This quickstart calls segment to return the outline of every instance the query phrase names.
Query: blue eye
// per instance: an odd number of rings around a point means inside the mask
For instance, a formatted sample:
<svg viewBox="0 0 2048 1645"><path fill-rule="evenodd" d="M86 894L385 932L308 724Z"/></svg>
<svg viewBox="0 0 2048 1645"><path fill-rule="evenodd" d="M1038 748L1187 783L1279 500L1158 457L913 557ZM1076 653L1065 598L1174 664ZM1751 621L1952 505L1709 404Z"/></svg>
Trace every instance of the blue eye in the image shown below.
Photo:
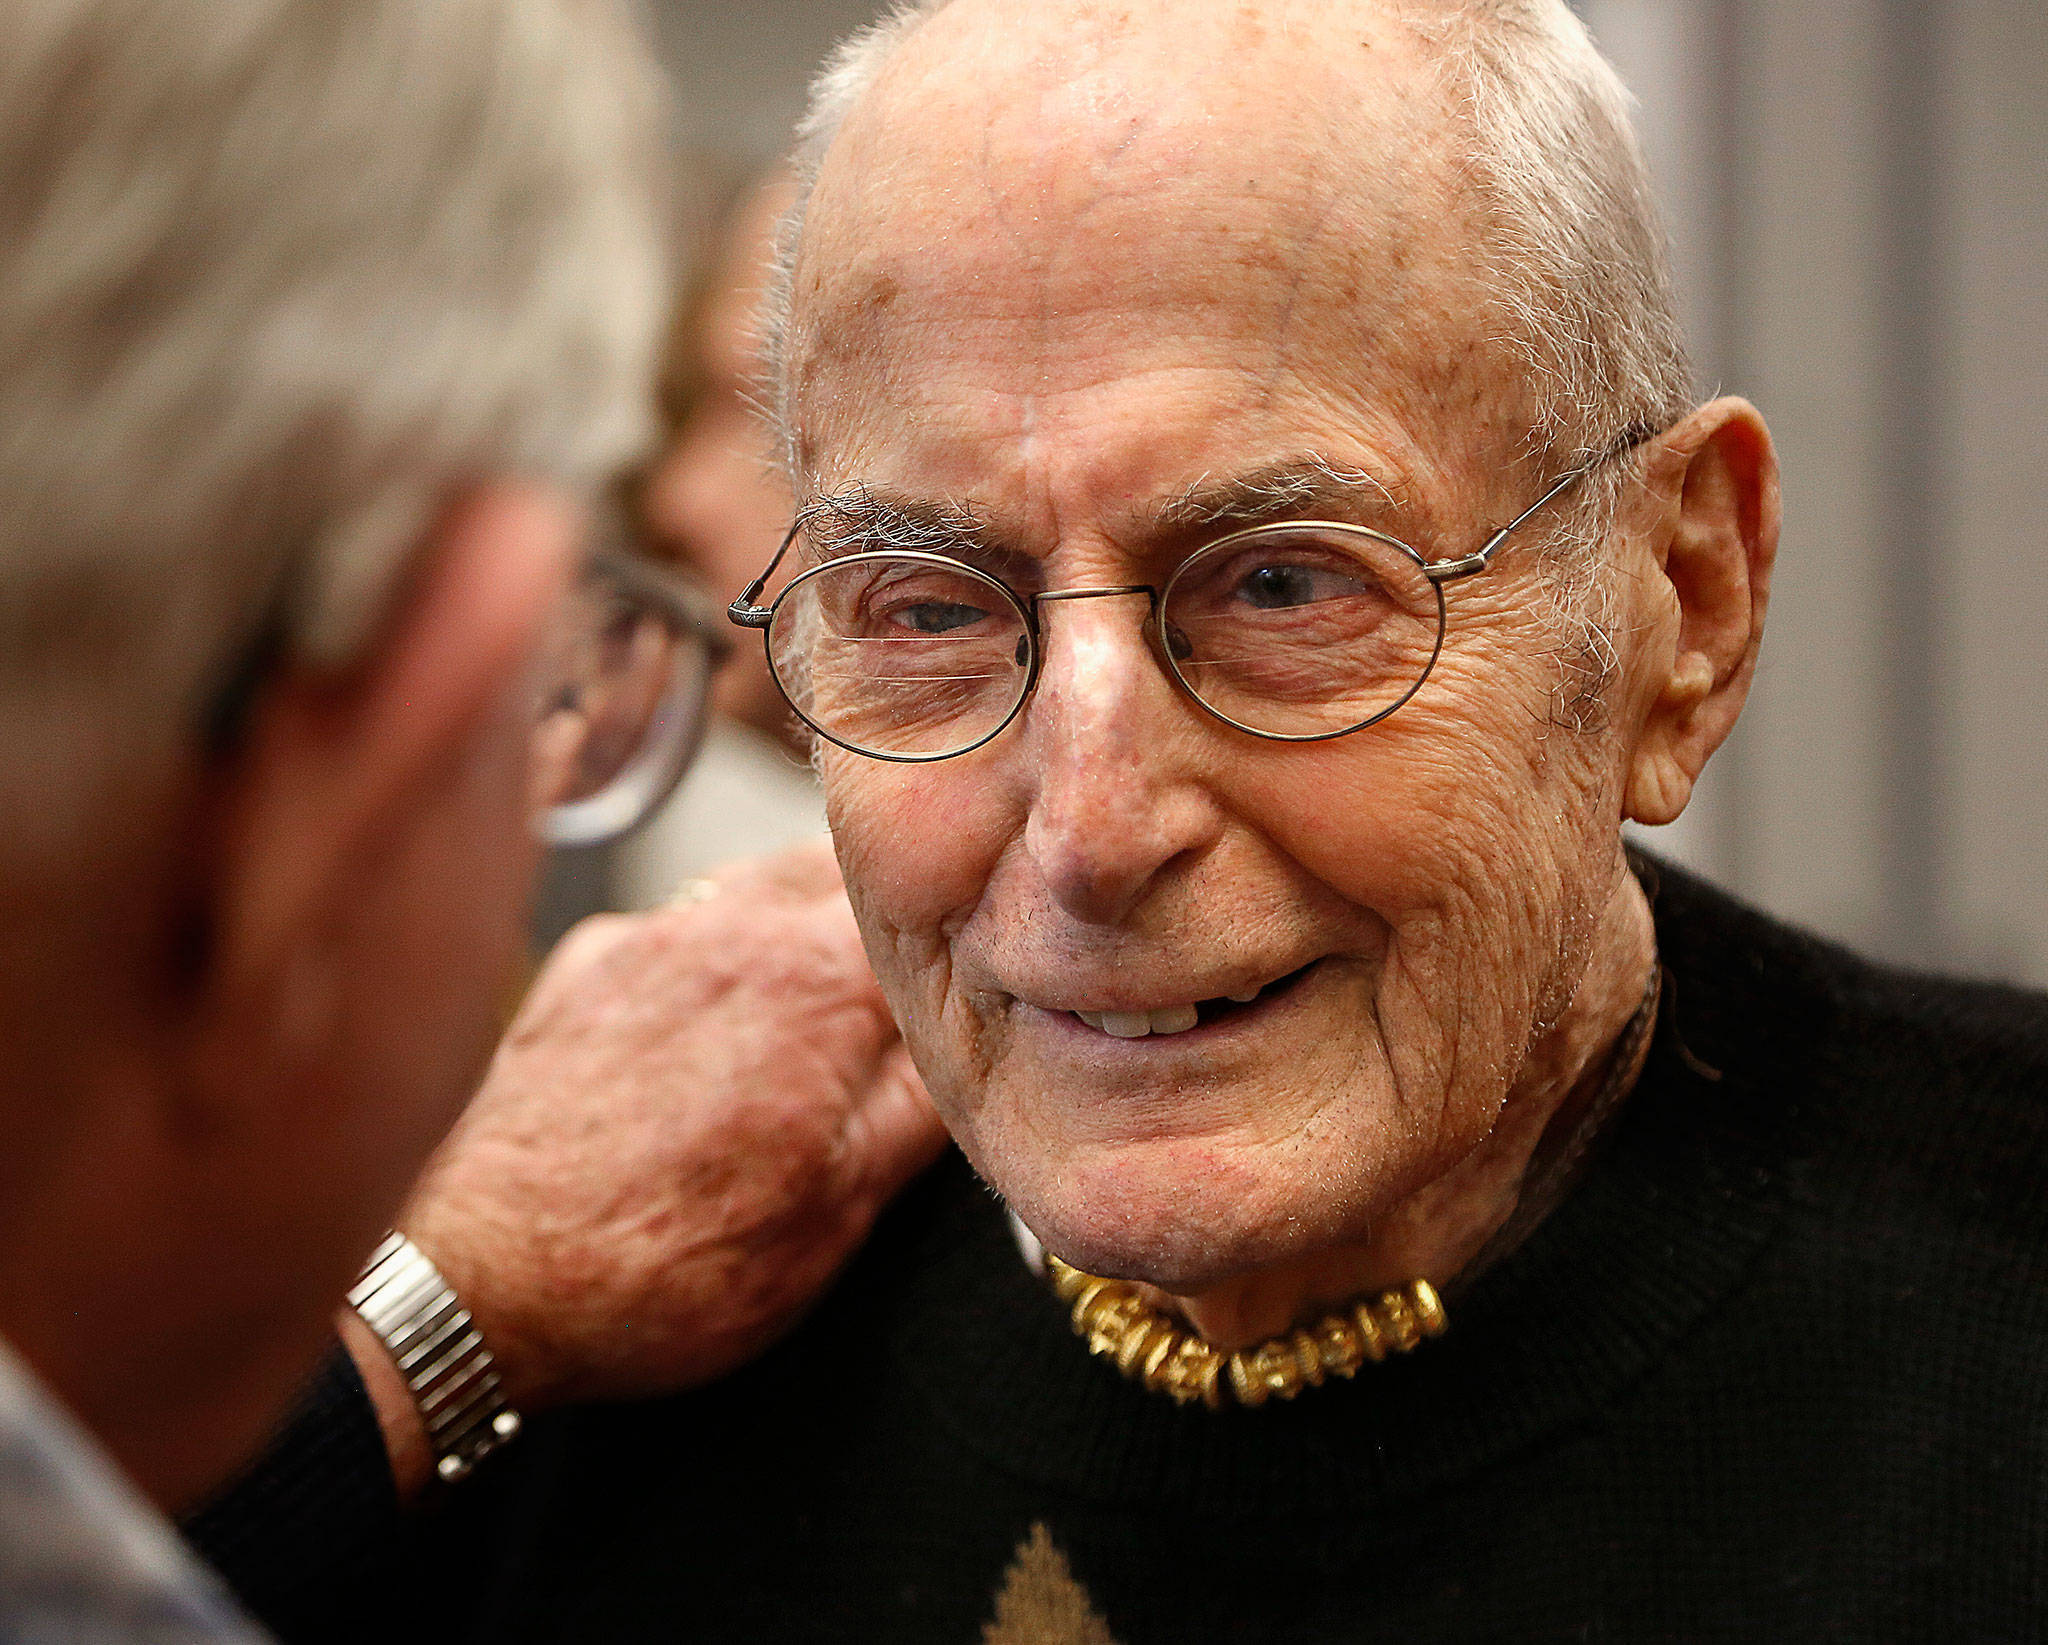
<svg viewBox="0 0 2048 1645"><path fill-rule="evenodd" d="M989 616L988 611L972 606L956 603L926 602L901 608L896 614L897 620L921 634L938 635L983 621Z"/></svg>
<svg viewBox="0 0 2048 1645"><path fill-rule="evenodd" d="M1302 604L1313 598L1313 577L1301 567L1267 566L1251 572L1243 581L1242 590L1248 602L1260 609L1273 609Z"/></svg>
<svg viewBox="0 0 2048 1645"><path fill-rule="evenodd" d="M1356 595L1366 591L1359 578L1312 565L1270 564L1256 567L1245 574L1238 584L1238 596L1257 610L1280 610Z"/></svg>

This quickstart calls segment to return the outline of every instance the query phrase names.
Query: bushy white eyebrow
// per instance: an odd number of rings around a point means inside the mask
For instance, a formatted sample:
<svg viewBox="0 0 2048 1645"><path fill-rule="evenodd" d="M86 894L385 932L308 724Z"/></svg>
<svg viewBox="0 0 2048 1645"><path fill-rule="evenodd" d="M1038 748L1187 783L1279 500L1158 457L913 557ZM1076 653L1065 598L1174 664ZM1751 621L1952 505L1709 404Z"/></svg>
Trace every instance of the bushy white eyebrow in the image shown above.
<svg viewBox="0 0 2048 1645"><path fill-rule="evenodd" d="M830 559L861 552L896 551L958 555L982 545L986 531L969 506L956 503L879 497L866 484L858 484L816 498L801 511L798 522L816 560Z"/></svg>
<svg viewBox="0 0 2048 1645"><path fill-rule="evenodd" d="M1249 525L1319 513L1348 517L1367 501L1376 512L1399 505L1390 485L1365 470L1336 465L1318 453L1306 453L1219 480L1207 474L1148 513L1160 528L1179 530L1228 525Z"/></svg>

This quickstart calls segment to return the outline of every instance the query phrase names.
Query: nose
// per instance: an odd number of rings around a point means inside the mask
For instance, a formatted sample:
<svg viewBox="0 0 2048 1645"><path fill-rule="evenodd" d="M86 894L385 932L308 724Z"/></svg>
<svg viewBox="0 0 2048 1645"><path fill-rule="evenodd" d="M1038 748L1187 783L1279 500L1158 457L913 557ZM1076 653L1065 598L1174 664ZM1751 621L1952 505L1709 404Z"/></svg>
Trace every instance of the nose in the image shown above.
<svg viewBox="0 0 2048 1645"><path fill-rule="evenodd" d="M1164 879L1185 870L1213 844L1221 827L1220 811L1200 776L1201 755L1211 740L1152 656L1144 635L1145 601L1136 597L1093 599L1041 606L1043 662L1023 729L1033 785L1025 834L1027 852L1055 901L1069 916L1094 925L1125 924Z"/></svg>

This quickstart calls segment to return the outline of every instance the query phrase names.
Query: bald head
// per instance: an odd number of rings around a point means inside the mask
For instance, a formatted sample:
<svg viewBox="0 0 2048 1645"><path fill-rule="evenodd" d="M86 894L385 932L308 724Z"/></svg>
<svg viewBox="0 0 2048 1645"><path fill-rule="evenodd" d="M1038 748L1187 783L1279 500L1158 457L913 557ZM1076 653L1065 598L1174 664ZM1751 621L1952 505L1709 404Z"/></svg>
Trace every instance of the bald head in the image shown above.
<svg viewBox="0 0 2048 1645"><path fill-rule="evenodd" d="M843 124L816 172L794 279L787 387L807 442L831 438L843 369L867 378L935 369L939 345L977 334L1015 359L1020 391L1087 379L1140 316L1185 346L1339 390L1355 377L1439 416L1445 396L1473 396L1462 380L1479 345L1483 286L1469 201L1458 184L1430 67L1414 37L1383 19L1360 20L1326 4L1277 21L1240 6L1202 6L1213 26L1188 31L1185 0L1119 6L959 0L902 45Z"/></svg>
<svg viewBox="0 0 2048 1645"><path fill-rule="evenodd" d="M1283 270L1284 316L1298 322L1302 299L1350 306L1353 334L1385 339L1387 315L1453 317L1428 342L1462 360L1470 348L1496 347L1492 414L1523 422L1526 454L1551 460L1601 450L1628 426L1666 423L1689 406L1692 386L1674 311L1662 237L1626 114L1626 94L1562 0L1310 0L1253 7L1236 1L922 0L848 43L817 81L799 152L800 198L784 234L782 279L769 305L770 364L797 468L810 438L798 391L817 380L818 348L858 349L857 327L826 337L878 296L895 303L906 287L888 270L884 217L914 204L908 254L970 285L992 277L974 254L1041 251L1045 322L1070 326L1091 309L1112 326L1165 295L1133 259L1121 284L1086 266L1084 241L1155 247L1159 264L1193 233L1218 273L1261 259ZM1061 269L1096 277L1092 297L1054 286ZM1366 346L1354 361L1385 384L1385 352ZM1414 392L1458 397L1463 385L1429 380ZM1305 347L1340 342L1296 326Z"/></svg>

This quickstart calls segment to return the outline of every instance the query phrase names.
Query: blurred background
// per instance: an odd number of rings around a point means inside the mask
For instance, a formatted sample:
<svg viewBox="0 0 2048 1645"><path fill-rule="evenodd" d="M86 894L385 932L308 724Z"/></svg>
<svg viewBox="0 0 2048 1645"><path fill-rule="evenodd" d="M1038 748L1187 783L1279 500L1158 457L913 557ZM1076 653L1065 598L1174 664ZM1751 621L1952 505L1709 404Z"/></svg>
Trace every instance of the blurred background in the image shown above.
<svg viewBox="0 0 2048 1645"><path fill-rule="evenodd" d="M1641 100L1640 124L1663 190L1702 379L1760 404L1779 439L1785 469L1786 527L1761 672L1752 705L1682 821L1645 841L1776 912L1898 960L2048 986L2048 551L2039 540L2048 494L2048 5L2031 0L1586 0L1578 7ZM875 14L873 0L654 0L659 39L679 86L702 226L719 247L676 349L675 418L699 456L648 489L650 516L692 557L730 594L749 572L726 573L716 555L751 563L772 550L776 499L723 361L740 343L763 219L748 183L783 152L808 73L840 37ZM725 852L763 848L822 825L803 769L772 737L772 712L748 730L745 680L738 682L723 742L671 811L615 862L558 871L556 896L593 896L598 874L623 901L651 902ZM757 487L718 522L717 472Z"/></svg>

